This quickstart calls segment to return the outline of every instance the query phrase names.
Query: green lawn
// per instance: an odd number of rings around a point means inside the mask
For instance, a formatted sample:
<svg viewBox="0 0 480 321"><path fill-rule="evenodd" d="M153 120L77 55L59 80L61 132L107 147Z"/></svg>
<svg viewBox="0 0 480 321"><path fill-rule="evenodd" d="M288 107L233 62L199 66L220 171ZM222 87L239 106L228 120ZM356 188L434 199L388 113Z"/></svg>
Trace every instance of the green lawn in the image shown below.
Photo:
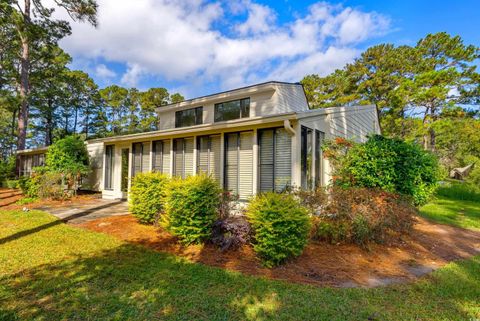
<svg viewBox="0 0 480 321"><path fill-rule="evenodd" d="M480 193L479 189L470 185L451 181L445 185L440 187L437 191L435 199L420 209L420 214L429 219L440 223L453 225L458 227L480 229Z"/></svg>
<svg viewBox="0 0 480 321"><path fill-rule="evenodd" d="M368 289L332 289L292 284L246 276L240 274L188 262L180 258L155 252L145 248L124 243L107 235L87 231L60 223L44 212L32 211L27 213L2 211L0 215L0 320L165 320L295 320L439 320L470 320L480 317L480 256L457 264L453 263L414 284L390 286L386 288Z"/></svg>
<svg viewBox="0 0 480 321"><path fill-rule="evenodd" d="M422 216L440 223L453 225L465 228L473 228L480 229L480 202L476 202L463 200L459 200L438 196L437 198L421 208L420 212Z"/></svg>

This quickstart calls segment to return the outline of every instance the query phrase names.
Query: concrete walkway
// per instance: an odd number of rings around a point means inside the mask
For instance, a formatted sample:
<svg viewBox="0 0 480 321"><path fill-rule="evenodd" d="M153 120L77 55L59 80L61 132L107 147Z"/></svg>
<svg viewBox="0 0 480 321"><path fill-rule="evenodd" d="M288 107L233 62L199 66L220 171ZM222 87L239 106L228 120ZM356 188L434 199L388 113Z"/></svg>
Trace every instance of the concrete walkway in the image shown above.
<svg viewBox="0 0 480 321"><path fill-rule="evenodd" d="M128 206L126 201L120 200L111 200L99 199L94 202L89 202L73 204L69 207L43 207L38 209L45 211L57 217L63 221L74 224L78 224L104 217L123 215L128 214Z"/></svg>

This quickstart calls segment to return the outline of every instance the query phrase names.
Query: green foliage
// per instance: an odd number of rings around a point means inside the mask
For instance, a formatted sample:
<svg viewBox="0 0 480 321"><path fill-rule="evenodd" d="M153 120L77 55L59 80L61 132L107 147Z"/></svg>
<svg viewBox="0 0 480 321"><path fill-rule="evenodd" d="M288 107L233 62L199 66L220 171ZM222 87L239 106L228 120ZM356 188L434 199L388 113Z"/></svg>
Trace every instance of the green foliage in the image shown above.
<svg viewBox="0 0 480 321"><path fill-rule="evenodd" d="M86 147L83 141L77 136L69 136L57 141L49 147L46 156L46 165L49 171L61 173L67 175L87 174L89 171L89 155Z"/></svg>
<svg viewBox="0 0 480 321"><path fill-rule="evenodd" d="M166 191L168 187L169 179L165 174L154 172L150 172L148 173L140 173L136 174L132 181L129 196L129 210L141 223L150 224L158 221L159 217L165 210L165 203Z"/></svg>
<svg viewBox="0 0 480 321"><path fill-rule="evenodd" d="M3 184L4 187L12 189L16 189L20 188L19 180L5 180Z"/></svg>
<svg viewBox="0 0 480 321"><path fill-rule="evenodd" d="M4 159L0 159L0 183L1 183L15 176L15 156L11 156Z"/></svg>
<svg viewBox="0 0 480 321"><path fill-rule="evenodd" d="M34 173L30 178L24 178L20 180L20 184L23 194L29 198L39 198L46 199L48 198L57 200L60 199L65 199L71 197L71 193L65 191L63 181L63 175L59 173L53 172L46 172Z"/></svg>
<svg viewBox="0 0 480 321"><path fill-rule="evenodd" d="M220 202L221 191L217 181L210 177L205 175L199 175L195 176L190 176L185 179L177 178L172 179L166 194L166 212L162 219L162 225L169 231L180 238L181 242L186 244L197 243L201 243L210 237L212 226L219 216L218 209Z"/></svg>
<svg viewBox="0 0 480 321"><path fill-rule="evenodd" d="M473 201L480 202L480 186L466 183L448 182L438 187L436 191L436 195L447 198L452 199L460 200Z"/></svg>
<svg viewBox="0 0 480 321"><path fill-rule="evenodd" d="M30 204L38 200L37 198L33 197L25 197L23 198L22 198L15 203L18 205L23 205Z"/></svg>
<svg viewBox="0 0 480 321"><path fill-rule="evenodd" d="M262 260L263 264L267 267L272 267L281 264L286 260L293 257L299 256L307 243L310 226L310 221L307 209L300 205L293 195L273 193L264 193L256 196L249 204L247 210L247 218L254 232L254 237L255 241L253 248Z"/></svg>
<svg viewBox="0 0 480 321"><path fill-rule="evenodd" d="M474 169L470 172L467 178L467 182L479 188L480 188L480 159L479 162L475 164L475 165Z"/></svg>
<svg viewBox="0 0 480 321"><path fill-rule="evenodd" d="M425 204L436 188L440 173L437 158L432 154L421 149L418 145L395 139L391 139L376 135L369 138L366 143L354 145L342 160L341 165L335 174L339 176L337 183L341 185L374 188L380 188L387 191L411 196L415 205Z"/></svg>
<svg viewBox="0 0 480 321"><path fill-rule="evenodd" d="M321 213L313 217L313 227L311 233L311 237L316 240L327 241L334 244L345 242L353 243L366 248L370 242L382 243L388 241L392 235L406 234L410 232L413 224L413 219L417 212L410 202L400 195L375 189L359 188L343 188L333 186L329 192L330 200Z"/></svg>

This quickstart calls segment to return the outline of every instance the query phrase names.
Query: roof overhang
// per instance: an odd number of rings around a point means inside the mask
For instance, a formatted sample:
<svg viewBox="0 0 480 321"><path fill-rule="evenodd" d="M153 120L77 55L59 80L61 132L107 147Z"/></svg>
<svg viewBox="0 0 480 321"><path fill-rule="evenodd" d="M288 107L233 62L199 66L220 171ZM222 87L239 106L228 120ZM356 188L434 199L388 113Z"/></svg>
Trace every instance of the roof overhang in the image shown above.
<svg viewBox="0 0 480 321"><path fill-rule="evenodd" d="M282 124L284 120L293 120L297 119L297 114L293 112L277 115L240 119L210 124L199 125L188 127L178 128L147 132L102 138L88 140L87 143L95 143L102 142L107 143L127 141L136 141L144 139L160 139L164 137L185 137L189 135L201 135L210 132L215 132L233 130L240 130L244 128L259 126L266 124L278 123Z"/></svg>

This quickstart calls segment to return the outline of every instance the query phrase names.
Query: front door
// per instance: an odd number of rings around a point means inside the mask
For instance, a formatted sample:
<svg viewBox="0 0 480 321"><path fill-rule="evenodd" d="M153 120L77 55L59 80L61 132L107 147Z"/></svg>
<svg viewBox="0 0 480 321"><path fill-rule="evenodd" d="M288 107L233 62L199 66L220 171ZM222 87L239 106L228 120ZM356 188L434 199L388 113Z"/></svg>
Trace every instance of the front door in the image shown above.
<svg viewBox="0 0 480 321"><path fill-rule="evenodd" d="M123 198L127 198L128 194L129 178L129 148L122 148L121 151L121 186L122 196Z"/></svg>

